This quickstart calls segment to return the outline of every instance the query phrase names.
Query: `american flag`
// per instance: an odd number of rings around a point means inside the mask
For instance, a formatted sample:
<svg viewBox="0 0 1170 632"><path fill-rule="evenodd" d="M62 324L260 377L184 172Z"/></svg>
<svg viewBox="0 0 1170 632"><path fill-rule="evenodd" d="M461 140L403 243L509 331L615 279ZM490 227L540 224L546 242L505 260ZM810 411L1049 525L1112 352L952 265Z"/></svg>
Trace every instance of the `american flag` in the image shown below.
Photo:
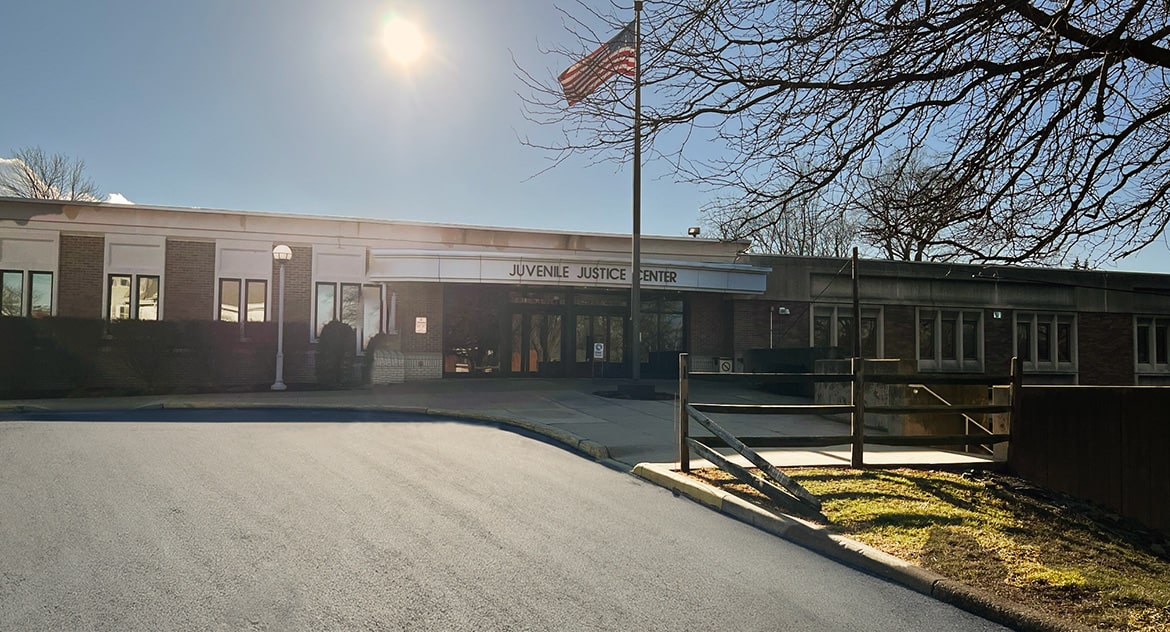
<svg viewBox="0 0 1170 632"><path fill-rule="evenodd" d="M635 24L631 21L617 35L584 58L571 66L557 77L570 107L586 97L602 84L616 74L635 77L637 58L635 35Z"/></svg>

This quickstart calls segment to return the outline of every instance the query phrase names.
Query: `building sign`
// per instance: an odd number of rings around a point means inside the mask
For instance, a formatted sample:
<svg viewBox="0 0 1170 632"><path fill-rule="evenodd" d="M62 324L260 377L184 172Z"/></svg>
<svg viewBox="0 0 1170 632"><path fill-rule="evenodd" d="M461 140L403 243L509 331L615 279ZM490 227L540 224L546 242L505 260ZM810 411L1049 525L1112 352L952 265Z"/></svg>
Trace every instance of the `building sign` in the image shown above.
<svg viewBox="0 0 1170 632"><path fill-rule="evenodd" d="M593 360L601 360L605 358L605 344L601 342L596 342L593 346Z"/></svg>
<svg viewBox="0 0 1170 632"><path fill-rule="evenodd" d="M494 252L442 251L407 251L387 249L370 251L368 274L369 281L390 283L404 281L616 288L630 288L632 267L628 260L567 255L562 257ZM736 263L691 261L642 260L639 284L650 289L665 289L758 294L766 291L768 268Z"/></svg>
<svg viewBox="0 0 1170 632"><path fill-rule="evenodd" d="M612 281L625 282L632 276L628 267L617 266L541 264L514 263L507 276L517 279L548 279L577 280L587 284L594 281ZM641 282L654 283L674 284L678 282L678 271L658 268L642 268L640 276Z"/></svg>
<svg viewBox="0 0 1170 632"><path fill-rule="evenodd" d="M416 317L415 322L415 334L427 334L427 317Z"/></svg>

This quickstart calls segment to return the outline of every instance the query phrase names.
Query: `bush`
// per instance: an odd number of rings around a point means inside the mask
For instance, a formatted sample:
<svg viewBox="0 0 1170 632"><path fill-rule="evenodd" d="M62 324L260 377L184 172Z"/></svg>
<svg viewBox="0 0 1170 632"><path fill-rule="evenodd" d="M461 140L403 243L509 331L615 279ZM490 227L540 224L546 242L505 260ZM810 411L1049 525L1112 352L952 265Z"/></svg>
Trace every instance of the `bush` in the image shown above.
<svg viewBox="0 0 1170 632"><path fill-rule="evenodd" d="M42 397L74 394L84 389L93 369L92 358L100 347L102 333L100 322L83 319L49 318L2 317L0 321L0 383L0 397Z"/></svg>
<svg viewBox="0 0 1170 632"><path fill-rule="evenodd" d="M316 374L318 385L323 388L334 388L351 384L356 340L356 333L352 327L339 321L332 321L324 326L318 339L316 361Z"/></svg>
<svg viewBox="0 0 1170 632"><path fill-rule="evenodd" d="M176 348L180 342L179 329L173 321L118 320L110 323L109 328L112 345L121 355L123 361L133 374L141 380L147 391L153 392L159 389L168 390L172 374Z"/></svg>

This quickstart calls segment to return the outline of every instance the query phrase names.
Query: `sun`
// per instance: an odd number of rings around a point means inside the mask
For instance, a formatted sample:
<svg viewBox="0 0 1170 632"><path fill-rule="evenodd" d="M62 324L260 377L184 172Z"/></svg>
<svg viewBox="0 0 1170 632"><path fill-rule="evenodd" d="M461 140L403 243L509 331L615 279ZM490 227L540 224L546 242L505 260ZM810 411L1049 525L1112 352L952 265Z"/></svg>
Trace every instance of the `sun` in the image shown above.
<svg viewBox="0 0 1170 632"><path fill-rule="evenodd" d="M404 66L412 65L425 52L426 42L421 31L414 23L395 16L390 18L385 22L382 33L382 42L385 49L392 60Z"/></svg>

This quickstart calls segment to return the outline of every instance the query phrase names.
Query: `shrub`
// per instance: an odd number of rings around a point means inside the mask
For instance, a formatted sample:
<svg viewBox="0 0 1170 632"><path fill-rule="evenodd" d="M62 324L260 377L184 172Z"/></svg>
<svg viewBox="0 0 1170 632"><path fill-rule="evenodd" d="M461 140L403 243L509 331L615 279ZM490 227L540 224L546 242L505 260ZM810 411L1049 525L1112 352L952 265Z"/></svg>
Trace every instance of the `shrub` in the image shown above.
<svg viewBox="0 0 1170 632"><path fill-rule="evenodd" d="M178 329L174 322L164 321L120 320L109 323L109 330L113 345L121 355L124 363L143 384L148 391L154 391L160 388L166 390L169 386L168 377L173 375L172 366L174 359L174 352L179 343Z"/></svg>
<svg viewBox="0 0 1170 632"><path fill-rule="evenodd" d="M339 321L332 321L324 326L318 339L316 361L316 374L318 385L323 388L334 388L352 383L352 376L356 337L354 329L348 325Z"/></svg>

